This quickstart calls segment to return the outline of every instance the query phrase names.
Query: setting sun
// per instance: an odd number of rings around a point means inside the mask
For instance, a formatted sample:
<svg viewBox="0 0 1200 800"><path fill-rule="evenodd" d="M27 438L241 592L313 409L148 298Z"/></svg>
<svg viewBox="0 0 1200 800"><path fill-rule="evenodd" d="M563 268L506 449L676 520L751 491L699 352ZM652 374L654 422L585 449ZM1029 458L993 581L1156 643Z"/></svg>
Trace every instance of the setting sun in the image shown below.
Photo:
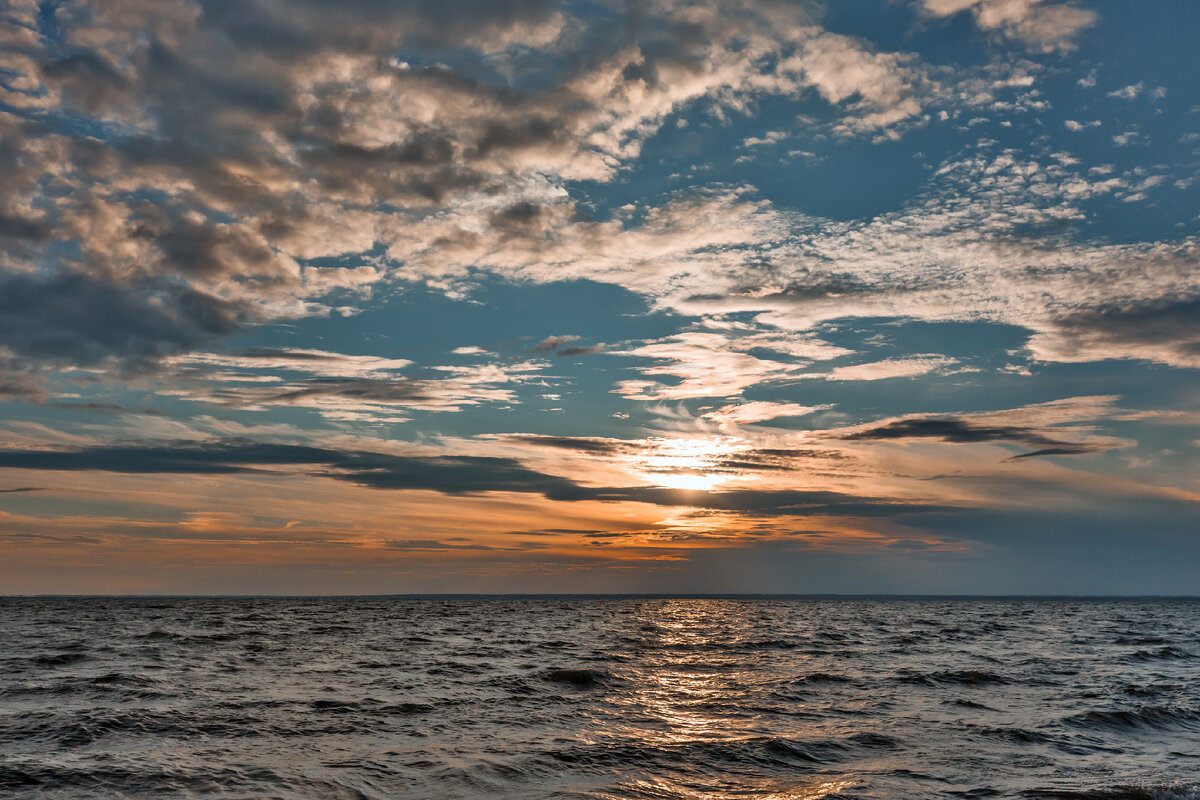
<svg viewBox="0 0 1200 800"><path fill-rule="evenodd" d="M658 484L670 488L693 491L706 491L712 489L717 483L716 477L699 473L672 473L670 474L655 474L652 479Z"/></svg>
<svg viewBox="0 0 1200 800"><path fill-rule="evenodd" d="M656 438L647 440L648 453L634 459L634 464L639 474L653 484L669 488L696 491L708 491L734 476L725 462L744 445L732 437L721 436L689 439L676 439Z"/></svg>

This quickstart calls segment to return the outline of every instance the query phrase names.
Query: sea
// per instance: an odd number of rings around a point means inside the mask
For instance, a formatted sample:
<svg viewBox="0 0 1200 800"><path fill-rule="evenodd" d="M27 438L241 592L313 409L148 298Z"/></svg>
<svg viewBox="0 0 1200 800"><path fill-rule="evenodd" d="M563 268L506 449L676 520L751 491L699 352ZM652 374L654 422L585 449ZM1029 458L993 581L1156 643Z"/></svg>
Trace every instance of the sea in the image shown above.
<svg viewBox="0 0 1200 800"><path fill-rule="evenodd" d="M173 598L0 598L0 798L245 798L249 800L429 798L796 800L868 798L1054 798L1058 800L1200 800L1200 601L1151 599L755 598L569 597Z"/></svg>

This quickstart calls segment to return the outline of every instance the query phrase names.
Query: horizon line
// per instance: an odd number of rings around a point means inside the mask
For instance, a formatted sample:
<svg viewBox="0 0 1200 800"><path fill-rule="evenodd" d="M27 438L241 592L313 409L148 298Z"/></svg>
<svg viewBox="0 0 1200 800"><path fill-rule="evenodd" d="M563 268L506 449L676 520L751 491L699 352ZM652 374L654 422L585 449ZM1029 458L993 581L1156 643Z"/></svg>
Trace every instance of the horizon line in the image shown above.
<svg viewBox="0 0 1200 800"><path fill-rule="evenodd" d="M299 594L202 594L128 593L0 593L0 600L23 599L456 599L725 599L848 599L1019 600L1200 600L1199 594L1037 594L895 593L593 593L548 593L526 592L491 593L444 592L438 593Z"/></svg>

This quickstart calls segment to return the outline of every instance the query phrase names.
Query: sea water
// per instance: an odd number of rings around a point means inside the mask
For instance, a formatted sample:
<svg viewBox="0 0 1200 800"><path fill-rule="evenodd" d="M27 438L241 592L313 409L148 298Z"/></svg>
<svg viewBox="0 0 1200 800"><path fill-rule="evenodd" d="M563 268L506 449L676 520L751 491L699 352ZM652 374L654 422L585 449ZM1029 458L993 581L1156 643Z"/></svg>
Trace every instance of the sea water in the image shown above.
<svg viewBox="0 0 1200 800"><path fill-rule="evenodd" d="M870 798L1200 798L1200 603L1193 601L723 598L573 598L0 598L0 796L20 798L698 798L759 800Z"/></svg>

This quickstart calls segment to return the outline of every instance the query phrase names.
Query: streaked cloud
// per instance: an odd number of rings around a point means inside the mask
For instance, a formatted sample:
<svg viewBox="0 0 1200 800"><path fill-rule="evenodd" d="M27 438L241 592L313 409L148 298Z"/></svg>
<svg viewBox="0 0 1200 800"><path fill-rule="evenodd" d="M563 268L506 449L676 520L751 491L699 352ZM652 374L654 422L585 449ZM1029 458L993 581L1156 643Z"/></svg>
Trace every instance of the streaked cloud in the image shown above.
<svg viewBox="0 0 1200 800"><path fill-rule="evenodd" d="M846 581L946 558L983 574L995 553L1023 548L997 521L1014 515L1083 531L1100 514L1139 529L1190 530L1197 498L1193 372L1200 367L1200 284L1193 90L1172 65L1191 58L1192 11L1181 6L1158 15L1080 0L916 0L868 8L745 0L619 4L521 0L456 4L85 0L56 4L10 3L0 24L0 528L6 562L62 587L56 564L99 564L141 587L113 552L200 576L200 564L321 565L330 587L352 572L465 582L465 574L507 590L609 574L699 576L720 557L760 566L781 552L852 554Z"/></svg>

